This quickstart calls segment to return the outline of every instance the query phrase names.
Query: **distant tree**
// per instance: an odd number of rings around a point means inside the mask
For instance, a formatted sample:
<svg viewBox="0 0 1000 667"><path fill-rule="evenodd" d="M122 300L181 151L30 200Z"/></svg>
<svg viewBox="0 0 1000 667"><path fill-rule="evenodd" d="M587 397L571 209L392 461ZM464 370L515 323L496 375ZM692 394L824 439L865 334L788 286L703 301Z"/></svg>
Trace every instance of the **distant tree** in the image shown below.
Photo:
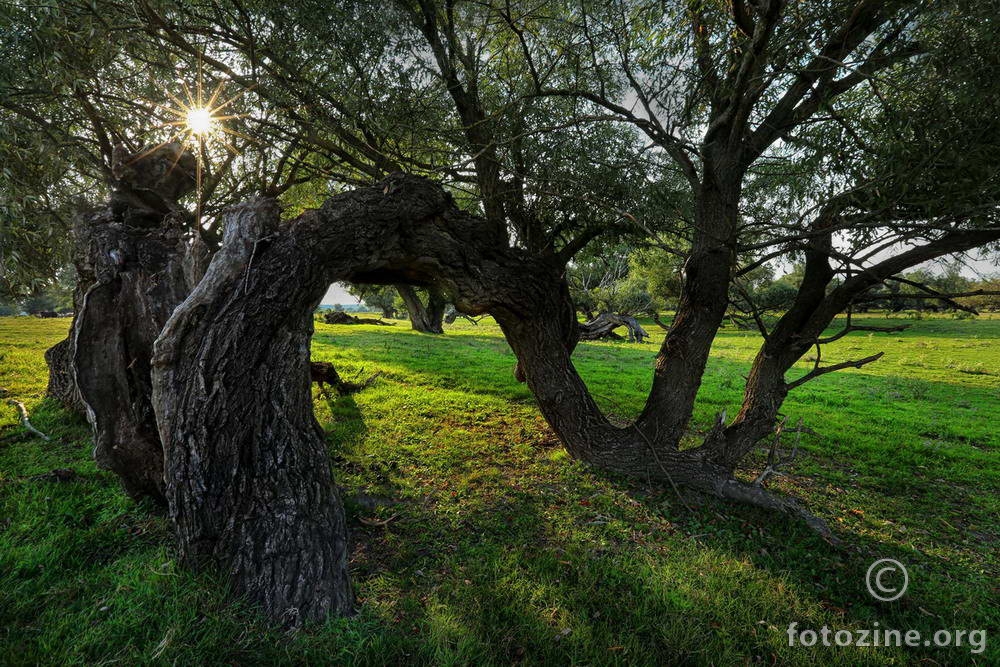
<svg viewBox="0 0 1000 667"><path fill-rule="evenodd" d="M396 306L398 295L392 286L384 285L360 285L349 284L346 291L369 307L380 311L384 319L395 319L398 310Z"/></svg>
<svg viewBox="0 0 1000 667"><path fill-rule="evenodd" d="M403 302L406 315L410 321L412 329L423 333L438 334L444 333L443 324L447 300L440 288L433 286L420 289L404 284L395 284L395 289Z"/></svg>
<svg viewBox="0 0 1000 667"><path fill-rule="evenodd" d="M598 313L612 313L628 315L653 315L672 306L679 295L681 264L680 259L656 247L639 248L626 242L611 245L598 244L582 253L568 266L567 279L572 297L578 308L588 319L594 319Z"/></svg>
<svg viewBox="0 0 1000 667"><path fill-rule="evenodd" d="M995 277L985 278L970 285L972 292L981 292L981 294L967 297L957 298L956 301L968 307L978 310L994 312L1000 311L1000 276L993 276Z"/></svg>
<svg viewBox="0 0 1000 667"><path fill-rule="evenodd" d="M22 301L22 309L30 314L48 311L55 311L58 307L58 302L51 294L41 290L37 290Z"/></svg>
<svg viewBox="0 0 1000 667"><path fill-rule="evenodd" d="M71 269L64 269L58 273L55 279L47 284L38 286L26 297L20 301L21 309L29 313L34 313L43 311L62 312L71 312L73 308L73 291L76 280L76 273Z"/></svg>

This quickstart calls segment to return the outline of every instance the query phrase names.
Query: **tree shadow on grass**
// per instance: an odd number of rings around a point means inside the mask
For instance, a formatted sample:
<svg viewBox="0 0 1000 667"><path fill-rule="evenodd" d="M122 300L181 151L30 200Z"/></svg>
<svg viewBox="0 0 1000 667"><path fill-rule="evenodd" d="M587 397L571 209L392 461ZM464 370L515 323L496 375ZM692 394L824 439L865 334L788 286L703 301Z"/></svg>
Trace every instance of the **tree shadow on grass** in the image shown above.
<svg viewBox="0 0 1000 667"><path fill-rule="evenodd" d="M930 636L946 618L951 628L989 625L989 578L967 566L846 531L852 550L837 553L795 520L689 496L690 511L668 493L592 474L574 465L570 486L561 466L546 459L456 495L454 483L439 488L411 470L400 470L395 482L381 487L394 501L373 515L393 518L381 525L363 524L355 515L353 570L366 614L414 638L409 649L431 661L557 661L651 663L690 661L718 664L783 656L780 662L808 663L834 654L783 649L787 624L796 621L803 627L870 627L875 620L888 628L918 629ZM894 557L911 567L912 594L889 606L872 601L864 587L866 569L876 557ZM880 657L838 649L839 659L875 663L903 657L889 650ZM504 452L480 458L481 465L505 467ZM906 657L933 657L934 651L919 649ZM408 486L408 474L418 478L416 486Z"/></svg>
<svg viewBox="0 0 1000 667"><path fill-rule="evenodd" d="M935 593L917 589L906 602L884 606L874 603L863 590L864 572L872 559L865 554L831 553L820 539L793 522L742 510L717 516L726 509L705 501L688 515L665 518L661 498L644 498L632 507L594 498L593 488L628 489L602 480L575 488L555 487L540 477L510 480L517 490L483 487L457 501L448 493L395 503L384 512L396 518L382 526L355 525L353 571L366 616L413 639L407 650L427 660L464 663L485 661L590 662L622 661L631 664L689 661L718 664L766 659L805 664L833 653L782 651L787 624L796 620L803 627L870 627L875 619L884 625L933 632L941 621L926 614L944 612L942 597L967 595L973 586L984 586L986 580L940 559L921 560L911 571L914 579L935 571ZM901 657L890 650L881 658L840 649L840 659L876 663ZM986 619L967 610L949 620L978 627ZM906 549L878 552L906 561ZM667 517L682 511L668 502ZM951 582L939 576L944 567Z"/></svg>
<svg viewBox="0 0 1000 667"><path fill-rule="evenodd" d="M795 496L800 489L852 545L854 551L836 552L794 520L701 498L691 513L668 492L577 470L567 483L565 469L554 465L526 489L516 483L504 498L457 502L440 496L438 485L451 486L450 473L432 470L415 473L407 459L394 459L391 474L380 473L383 494L412 496L376 513L376 517L395 517L384 525L358 527L363 553L355 563L373 611L392 624L412 623L418 633L430 633L438 652L462 660L492 655L550 660L575 655L593 662L597 643L612 642L605 657L613 661L615 646L631 647L630 659L718 661L721 656L766 656L780 649L773 631L762 632L758 620L868 627L874 619L889 627L936 630L946 618L956 628L990 625L989 611L989 580L974 562L955 558L965 547L938 549L933 534L919 540L923 553L913 551L912 542L895 531L889 540L879 526L852 520L846 502L880 502L877 496L887 485L892 504L872 513L911 530L928 516L988 518L988 512L942 501L966 480L957 468L939 467L934 473L959 480L949 490L930 478L911 478L909 485L896 489L877 453L856 448L848 488L831 488L827 475L838 470L829 443L807 443L814 474L803 489L781 488ZM442 346L436 340L412 355L395 346L358 348L365 360L386 365L406 375L408 390L417 385L438 386L441 376L450 375L451 386L467 392L470 410L478 397L496 395L497 373L509 370L506 360L488 357L497 347L468 336ZM576 485L588 477L596 485L626 494L648 514L661 518L667 527L623 528L613 537L603 533L607 519L596 518L592 528L576 526L576 515L560 521L551 508L592 502ZM825 419L831 402L863 413L876 399L885 378L854 374L841 377L835 386L809 388L788 404L790 416ZM911 565L922 583L903 601L886 606L873 601L864 588L864 573L876 556L889 556ZM714 359L705 380L709 410L738 397L745 364ZM748 583L699 595L673 569L697 578L699 565L706 558L721 559L714 569L749 568ZM908 379L914 395L903 398L933 405L956 397L950 384ZM960 425L940 435L958 450L948 455L976 463L986 453L970 444ZM891 425L898 440L926 428L918 409L913 415L893 414ZM837 424L836 444L848 445L872 425L855 417L855 425ZM626 365L650 360L645 351L620 348L612 351ZM467 452L469 467L497 465L485 449ZM638 621L622 601L641 599L651 620ZM607 586L608 596L588 594L587 581L627 582ZM903 460L933 462L934 456L912 445ZM600 372L607 349L597 349L595 359L581 359L585 378L592 362ZM831 654L787 653L783 659L804 662ZM962 541L975 526L964 527L947 538ZM513 530L497 522L504 517L527 528ZM613 388L615 380L597 374L597 384ZM436 431L424 434L433 458ZM364 480L370 470L363 466L354 471L356 480ZM669 554L691 548L679 564ZM966 551L989 550L988 543L971 545ZM732 606L741 607L739 621L728 615ZM734 635L744 647L731 654ZM690 632L673 622L683 616ZM894 456L907 447L893 442ZM439 353L450 361L439 366ZM673 572L664 581L659 571ZM970 486L970 495L984 491Z"/></svg>

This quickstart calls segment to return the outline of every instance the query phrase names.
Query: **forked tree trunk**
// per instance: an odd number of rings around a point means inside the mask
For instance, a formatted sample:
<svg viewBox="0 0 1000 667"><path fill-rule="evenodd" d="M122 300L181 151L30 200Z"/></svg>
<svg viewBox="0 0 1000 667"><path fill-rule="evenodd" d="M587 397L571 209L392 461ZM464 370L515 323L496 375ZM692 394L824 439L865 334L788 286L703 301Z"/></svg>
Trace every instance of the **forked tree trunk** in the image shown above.
<svg viewBox="0 0 1000 667"><path fill-rule="evenodd" d="M398 283L395 287L406 305L412 328L423 333L443 334L443 325L445 309L447 305L447 301L440 289L433 287L427 288L428 298L426 307L413 286Z"/></svg>
<svg viewBox="0 0 1000 667"><path fill-rule="evenodd" d="M735 480L709 447L681 450L664 433L650 438L646 422L623 427L611 424L596 405L569 359L580 331L559 261L535 258L481 234L481 221L458 210L440 187L418 178L396 175L376 187L345 193L290 222L280 223L275 202L260 199L230 211L224 243L201 282L173 312L156 341L151 370L152 403L165 457L166 496L182 560L190 566L221 568L236 593L259 605L272 617L292 626L351 611L352 600L347 572L347 538L343 508L334 486L324 438L312 414L309 353L313 311L331 282L415 283L445 290L459 309L471 316L489 312L497 318L518 358L520 371L537 399L542 412L572 455L608 470L650 481L690 486L728 498L792 512L795 505ZM123 277L117 268L111 278L122 286L93 291L101 300L120 294L139 295L133 284L144 279L143 273ZM96 330L96 350L127 357L122 348L104 343Z"/></svg>

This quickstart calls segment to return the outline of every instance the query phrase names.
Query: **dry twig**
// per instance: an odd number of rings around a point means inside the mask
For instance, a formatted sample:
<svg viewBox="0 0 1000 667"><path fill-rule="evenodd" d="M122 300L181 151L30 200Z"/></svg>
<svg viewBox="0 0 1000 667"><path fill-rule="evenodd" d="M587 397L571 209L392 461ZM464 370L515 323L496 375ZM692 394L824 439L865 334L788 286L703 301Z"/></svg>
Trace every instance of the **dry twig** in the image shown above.
<svg viewBox="0 0 1000 667"><path fill-rule="evenodd" d="M26 408L22 402L10 398L7 402L16 409L19 415L22 426L28 431L45 441L51 441L50 437L41 432L30 423L29 416Z"/></svg>

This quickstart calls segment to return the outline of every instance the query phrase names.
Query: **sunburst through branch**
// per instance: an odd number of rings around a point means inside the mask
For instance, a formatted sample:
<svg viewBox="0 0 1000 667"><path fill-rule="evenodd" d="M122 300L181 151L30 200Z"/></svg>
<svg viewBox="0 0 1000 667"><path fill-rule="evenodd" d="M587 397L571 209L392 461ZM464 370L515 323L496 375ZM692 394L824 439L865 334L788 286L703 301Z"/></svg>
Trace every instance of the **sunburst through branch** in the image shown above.
<svg viewBox="0 0 1000 667"><path fill-rule="evenodd" d="M247 138L225 125L225 121L240 118L241 114L225 113L231 104L247 91L244 90L223 101L219 101L225 82L219 83L208 98L204 96L200 74L194 91L182 80L183 96L176 96L168 91L164 92L174 105L154 104L158 108L173 118L160 126L176 128L168 141L180 140L185 141L193 140L201 144L210 139L217 140L231 152L236 153L236 150L226 138L227 135Z"/></svg>
<svg viewBox="0 0 1000 667"><path fill-rule="evenodd" d="M203 161L207 160L206 143L210 141L218 142L234 155L239 151L227 140L227 135L250 139L244 135L226 126L224 121L240 118L241 114L225 113L231 104L248 91L244 90L220 102L220 97L223 90L224 82L218 83L209 97L205 99L200 63L194 92L182 79L178 81L183 89L183 97L175 95L167 90L163 91L173 104L169 105L151 102L153 106L169 115L171 119L160 125L161 128L173 128L170 137L160 145L175 141L196 143L196 224L201 225Z"/></svg>

